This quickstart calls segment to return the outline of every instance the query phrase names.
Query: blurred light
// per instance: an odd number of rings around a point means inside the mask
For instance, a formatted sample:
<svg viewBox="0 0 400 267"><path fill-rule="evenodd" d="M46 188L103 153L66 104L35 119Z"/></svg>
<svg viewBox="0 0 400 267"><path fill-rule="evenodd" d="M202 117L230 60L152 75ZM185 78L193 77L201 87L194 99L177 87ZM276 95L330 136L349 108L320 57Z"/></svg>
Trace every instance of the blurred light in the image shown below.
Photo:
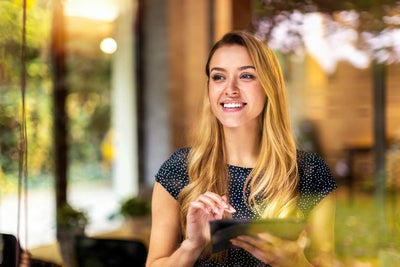
<svg viewBox="0 0 400 267"><path fill-rule="evenodd" d="M358 68L367 68L370 62L369 56L367 52L360 49L356 46L358 39L358 34L354 28L343 26L323 15L319 13L311 13L304 16L304 27L303 36L304 44L309 54L313 56L320 64L325 71L329 73L333 73L339 61L346 61Z"/></svg>
<svg viewBox="0 0 400 267"><path fill-rule="evenodd" d="M101 51L107 54L113 54L117 49L117 45L116 41L112 38L108 37L108 38L103 39L100 44L100 47Z"/></svg>
<svg viewBox="0 0 400 267"><path fill-rule="evenodd" d="M321 13L312 12L304 14L297 11L288 14L278 15L274 18L267 17L262 19L258 22L256 33L257 37L267 42L270 48L274 50L279 50L284 53L290 53L298 58L304 58L305 53L311 55L321 66L327 73L333 73L339 61L347 61L357 68L363 69L368 67L372 61L376 61L380 63L392 64L400 62L400 29L393 26L400 25L400 15L386 16L382 19L387 24L385 28L378 32L371 32L365 31L359 32L360 14L354 11L347 11L339 12L332 17Z"/></svg>
<svg viewBox="0 0 400 267"><path fill-rule="evenodd" d="M119 10L117 5L114 0L84 0L86 1L78 0L66 0L65 3L65 13L67 16L80 17L98 20L107 21L114 21L118 15Z"/></svg>
<svg viewBox="0 0 400 267"><path fill-rule="evenodd" d="M400 15L397 15L393 16L385 16L384 15L383 20L386 24L399 25L400 25Z"/></svg>

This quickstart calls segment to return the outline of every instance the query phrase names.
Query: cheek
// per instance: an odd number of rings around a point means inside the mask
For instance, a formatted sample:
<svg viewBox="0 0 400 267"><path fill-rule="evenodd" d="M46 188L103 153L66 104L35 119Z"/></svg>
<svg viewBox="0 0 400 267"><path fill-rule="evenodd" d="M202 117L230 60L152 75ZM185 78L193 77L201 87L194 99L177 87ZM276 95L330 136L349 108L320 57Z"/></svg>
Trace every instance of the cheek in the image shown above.
<svg viewBox="0 0 400 267"><path fill-rule="evenodd" d="M256 95L254 99L255 102L253 102L257 104L255 104L257 111L258 112L262 112L262 109L263 111L265 104L266 106L267 98L265 95L266 94L258 94L260 95Z"/></svg>
<svg viewBox="0 0 400 267"><path fill-rule="evenodd" d="M218 103L218 98L215 92L211 89L209 89L208 92L208 99L211 109L212 112L215 113L215 110Z"/></svg>
<svg viewBox="0 0 400 267"><path fill-rule="evenodd" d="M257 89L256 92L257 97L259 100L259 101L263 103L263 106L267 100L267 97L265 92L264 91L262 87L261 87Z"/></svg>
<svg viewBox="0 0 400 267"><path fill-rule="evenodd" d="M220 96L221 92L218 87L212 86L208 88L208 94L211 105L216 105L214 104L218 103L218 100Z"/></svg>

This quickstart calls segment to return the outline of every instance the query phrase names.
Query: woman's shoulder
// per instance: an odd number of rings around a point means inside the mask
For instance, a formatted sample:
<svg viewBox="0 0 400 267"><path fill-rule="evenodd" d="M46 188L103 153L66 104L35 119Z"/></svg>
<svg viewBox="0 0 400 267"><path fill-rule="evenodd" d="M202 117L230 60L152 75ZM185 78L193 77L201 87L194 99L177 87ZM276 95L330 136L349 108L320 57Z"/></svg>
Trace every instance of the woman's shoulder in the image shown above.
<svg viewBox="0 0 400 267"><path fill-rule="evenodd" d="M190 147L183 147L185 148L180 148L175 150L172 154L171 157L173 157L187 159L187 157L190 151Z"/></svg>
<svg viewBox="0 0 400 267"><path fill-rule="evenodd" d="M330 175L330 170L325 160L319 155L313 152L310 152L299 150L297 152L297 160L299 171L301 172L303 171L309 173L310 171L315 172L315 171L322 172L328 172L326 173Z"/></svg>
<svg viewBox="0 0 400 267"><path fill-rule="evenodd" d="M162 168L169 167L167 168L176 167L185 167L186 169L188 155L189 155L190 148L180 148L171 153L168 159L166 159L162 166Z"/></svg>
<svg viewBox="0 0 400 267"><path fill-rule="evenodd" d="M160 169L161 170L182 169L186 169L188 155L190 150L190 148L180 148L176 150L169 156L169 157L162 165Z"/></svg>
<svg viewBox="0 0 400 267"><path fill-rule="evenodd" d="M320 186L332 188L335 188L336 186L335 182L329 167L323 158L319 155L315 153L303 151L297 151L298 168L300 177L300 183L307 187L311 187L309 186L320 188Z"/></svg>
<svg viewBox="0 0 400 267"><path fill-rule="evenodd" d="M191 148L181 148L174 151L170 156L161 166L159 170L156 175L156 181L160 183L175 199L182 189L188 182L187 163L187 159L190 149Z"/></svg>
<svg viewBox="0 0 400 267"><path fill-rule="evenodd" d="M307 214L325 197L338 187L326 162L322 157L315 153L303 151L298 151L297 154L298 161L299 179L299 188L300 196L299 205L306 214Z"/></svg>
<svg viewBox="0 0 400 267"><path fill-rule="evenodd" d="M314 152L312 152L301 150L297 150L297 159L299 164L314 165L326 164L324 160L321 156Z"/></svg>

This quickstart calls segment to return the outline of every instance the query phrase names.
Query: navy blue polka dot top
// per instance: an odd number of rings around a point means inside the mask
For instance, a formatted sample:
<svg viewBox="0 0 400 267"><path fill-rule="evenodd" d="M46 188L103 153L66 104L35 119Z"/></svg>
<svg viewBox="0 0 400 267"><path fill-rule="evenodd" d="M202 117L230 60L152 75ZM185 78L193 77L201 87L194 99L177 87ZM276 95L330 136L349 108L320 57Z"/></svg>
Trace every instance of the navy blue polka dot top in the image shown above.
<svg viewBox="0 0 400 267"><path fill-rule="evenodd" d="M299 209L307 216L314 207L326 196L337 187L335 182L327 165L324 160L315 154L301 151L298 151L297 155L299 175L299 192L300 192L298 204ZM156 180L176 199L183 188L189 183L189 179L187 169L187 159L190 149L184 148L175 151L168 160L165 161L156 175ZM251 168L245 168L231 165L227 165L230 177L229 188L229 203L237 210L232 215L234 219L255 219L259 217L246 204L247 199L243 198L243 187L246 179L252 170ZM195 266L231 267L248 266L246 267L259 266L270 266L261 262L242 249L233 247L229 249L227 261L222 263L218 261L208 261L204 259L198 259Z"/></svg>

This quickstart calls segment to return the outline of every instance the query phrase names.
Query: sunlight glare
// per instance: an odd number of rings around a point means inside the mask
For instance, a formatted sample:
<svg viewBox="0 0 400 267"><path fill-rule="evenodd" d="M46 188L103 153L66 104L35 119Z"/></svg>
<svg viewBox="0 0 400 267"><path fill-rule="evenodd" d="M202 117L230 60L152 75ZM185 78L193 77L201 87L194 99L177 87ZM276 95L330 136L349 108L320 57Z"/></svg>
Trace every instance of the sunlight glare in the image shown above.
<svg viewBox="0 0 400 267"><path fill-rule="evenodd" d="M108 38L105 38L101 41L100 46L101 51L105 53L106 54L113 54L117 49L117 45L116 41L112 38L110 37L106 37Z"/></svg>
<svg viewBox="0 0 400 267"><path fill-rule="evenodd" d="M118 7L116 1L112 0L87 0L83 1L79 0L66 0L65 3L65 15L70 16L80 17L98 20L107 21L113 21L118 15Z"/></svg>

